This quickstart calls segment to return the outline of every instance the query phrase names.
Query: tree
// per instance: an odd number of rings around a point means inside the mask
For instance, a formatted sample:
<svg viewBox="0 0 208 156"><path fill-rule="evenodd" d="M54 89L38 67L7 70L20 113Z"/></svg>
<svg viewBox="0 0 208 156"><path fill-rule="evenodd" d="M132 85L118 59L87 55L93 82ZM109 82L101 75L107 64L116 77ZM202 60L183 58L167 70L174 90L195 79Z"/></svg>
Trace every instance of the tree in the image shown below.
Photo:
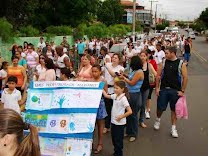
<svg viewBox="0 0 208 156"><path fill-rule="evenodd" d="M167 26L163 24L159 24L157 25L156 26L156 30L164 30L166 27Z"/></svg>
<svg viewBox="0 0 208 156"><path fill-rule="evenodd" d="M101 3L99 10L99 12L97 14L97 19L102 22L108 26L114 24L118 24L122 22L122 17L124 13L124 9L122 5L121 5L119 0L105 0L105 1Z"/></svg>
<svg viewBox="0 0 208 156"><path fill-rule="evenodd" d="M207 28L208 28L208 8L207 8L203 11L202 12L199 17L199 21L200 20L204 23Z"/></svg>

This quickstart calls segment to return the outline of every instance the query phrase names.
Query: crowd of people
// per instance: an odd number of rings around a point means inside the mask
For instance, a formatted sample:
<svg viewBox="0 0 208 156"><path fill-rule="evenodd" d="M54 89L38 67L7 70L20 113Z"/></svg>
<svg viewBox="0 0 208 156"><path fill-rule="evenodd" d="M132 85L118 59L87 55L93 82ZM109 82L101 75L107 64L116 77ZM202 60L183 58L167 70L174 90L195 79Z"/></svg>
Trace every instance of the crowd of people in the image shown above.
<svg viewBox="0 0 208 156"><path fill-rule="evenodd" d="M0 122L2 126L0 128L0 141L3 145L0 154L10 147L13 147L14 142L10 140L15 140L15 148L13 153L19 153L24 148L23 142L34 144L35 149L27 148L33 151L37 156L39 155L36 149L37 142L30 140L31 136L35 137L36 133L32 124L25 128L30 130L31 135L23 139L22 132L26 125L18 115L24 108L27 96L27 89L31 81L81 81L104 82L105 86L98 110L96 124L98 128L98 143L92 151L96 154L100 153L103 149L103 138L107 132L111 132L113 147L114 145L114 156L123 156L123 137L129 137L129 142L133 142L137 139L139 127L145 128L150 125L146 125L145 120L150 119L151 105L151 96L155 88L157 99L157 117L155 120L154 129L159 131L161 117L169 103L171 111L171 133L172 137L177 138L178 134L176 127L176 120L175 105L180 96L183 96L186 88L188 78L187 73L187 67L192 46L190 38L185 39L184 36L180 36L176 34L171 34L171 38L167 39L162 35L141 41L134 43L132 37L120 38L119 42L126 43L126 47L119 53L109 53L109 49L118 42L112 39L96 39L96 37L90 40L76 40L75 44L70 47L66 37L63 37L63 42L56 46L54 42L45 42L43 37L41 37L37 47L31 43L24 42L23 46L14 44L12 48L12 53L11 64L3 60L0 75L1 79L0 83L2 91L1 94L1 104L4 109L0 111ZM180 60L177 56L183 54L185 60ZM76 65L76 56L79 60L78 67ZM12 123L5 123L5 120L12 121Z"/></svg>

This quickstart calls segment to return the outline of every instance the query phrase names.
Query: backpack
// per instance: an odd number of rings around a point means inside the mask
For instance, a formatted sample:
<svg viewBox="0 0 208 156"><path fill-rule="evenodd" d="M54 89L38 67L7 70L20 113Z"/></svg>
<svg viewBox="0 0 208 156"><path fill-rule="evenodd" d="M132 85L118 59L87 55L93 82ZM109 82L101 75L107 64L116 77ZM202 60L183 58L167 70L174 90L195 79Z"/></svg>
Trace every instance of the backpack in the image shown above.
<svg viewBox="0 0 208 156"><path fill-rule="evenodd" d="M177 74L178 83L179 81L182 86L182 70L183 60L177 59L181 61L179 61L178 70L178 76ZM163 68L162 66L162 71L161 78L163 78L164 74L164 69L166 60L163 60L162 64Z"/></svg>

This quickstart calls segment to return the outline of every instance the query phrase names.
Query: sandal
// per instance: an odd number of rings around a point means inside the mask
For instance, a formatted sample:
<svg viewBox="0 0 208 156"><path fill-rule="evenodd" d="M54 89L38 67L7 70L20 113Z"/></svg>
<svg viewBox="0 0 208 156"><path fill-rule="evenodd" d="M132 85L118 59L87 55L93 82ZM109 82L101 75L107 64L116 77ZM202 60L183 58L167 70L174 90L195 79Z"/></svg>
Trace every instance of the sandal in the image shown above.
<svg viewBox="0 0 208 156"><path fill-rule="evenodd" d="M94 152L94 154L99 154L103 149L103 148L102 144L98 144L97 148Z"/></svg>
<svg viewBox="0 0 208 156"><path fill-rule="evenodd" d="M106 128L104 128L103 131L104 134L108 133L109 131L110 133L110 129Z"/></svg>
<svg viewBox="0 0 208 156"><path fill-rule="evenodd" d="M140 123L140 125L142 128L146 128L148 126L146 124L142 123Z"/></svg>

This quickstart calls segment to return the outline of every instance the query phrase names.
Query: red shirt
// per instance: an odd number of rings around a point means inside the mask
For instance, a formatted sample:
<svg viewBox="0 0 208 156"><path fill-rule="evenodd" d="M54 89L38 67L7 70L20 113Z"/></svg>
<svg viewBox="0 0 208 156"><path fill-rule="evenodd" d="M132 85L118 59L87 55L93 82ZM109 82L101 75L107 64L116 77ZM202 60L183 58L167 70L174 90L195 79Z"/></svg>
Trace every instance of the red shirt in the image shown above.
<svg viewBox="0 0 208 156"><path fill-rule="evenodd" d="M155 60L153 59L151 59L149 63L151 63L153 67L155 70L156 72L157 70L157 65Z"/></svg>

